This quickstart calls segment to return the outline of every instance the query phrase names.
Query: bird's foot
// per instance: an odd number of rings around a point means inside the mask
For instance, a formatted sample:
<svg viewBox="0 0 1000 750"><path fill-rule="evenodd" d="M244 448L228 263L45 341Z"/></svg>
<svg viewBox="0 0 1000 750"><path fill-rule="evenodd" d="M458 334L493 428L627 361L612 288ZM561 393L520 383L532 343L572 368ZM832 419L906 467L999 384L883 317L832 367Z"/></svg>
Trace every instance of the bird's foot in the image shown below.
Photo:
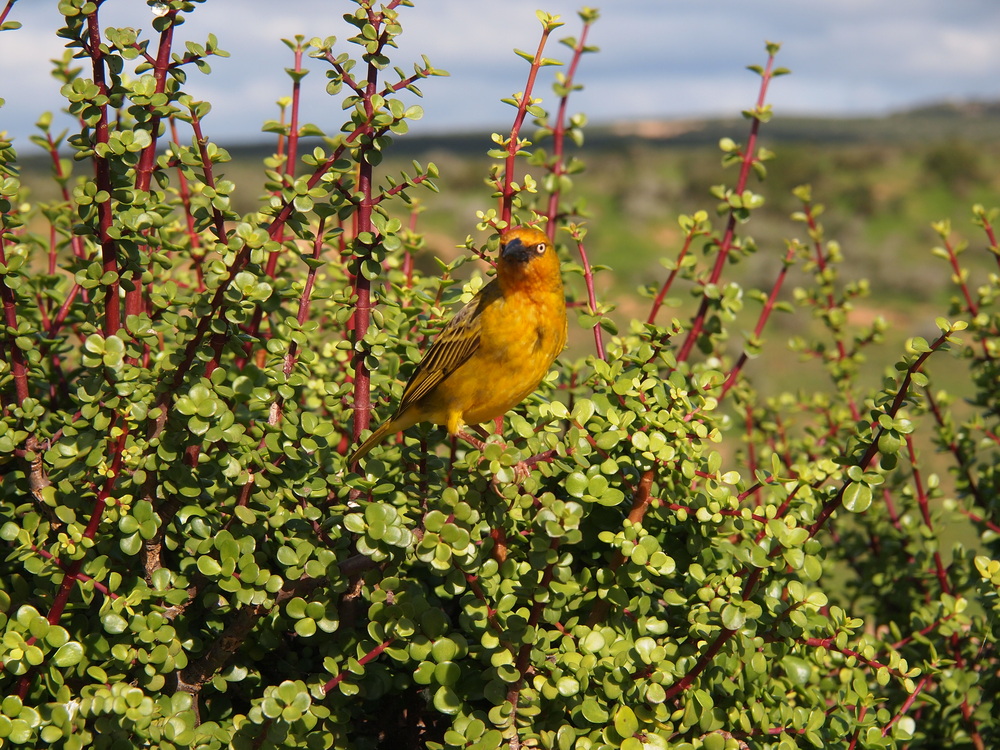
<svg viewBox="0 0 1000 750"><path fill-rule="evenodd" d="M555 452L553 449L527 458L519 461L510 467L513 472L513 478L509 483L519 487L529 476L538 463L549 460ZM500 477L494 474L491 480L491 485L494 491L499 497L504 498ZM509 510L513 505L516 498L510 501Z"/></svg>
<svg viewBox="0 0 1000 750"><path fill-rule="evenodd" d="M519 486L528 478L537 464L549 461L556 453L554 448L521 460L511 466L513 473L512 483ZM464 431L452 437L460 437L472 446L482 454L486 451L489 435L477 426L473 426L483 439L475 437ZM500 478L495 474L491 480L491 485L498 496L503 497ZM502 451L506 451L508 446L501 442L500 447ZM453 440L453 451L452 456L454 461L454 452L455 444ZM482 455L479 460L484 460Z"/></svg>

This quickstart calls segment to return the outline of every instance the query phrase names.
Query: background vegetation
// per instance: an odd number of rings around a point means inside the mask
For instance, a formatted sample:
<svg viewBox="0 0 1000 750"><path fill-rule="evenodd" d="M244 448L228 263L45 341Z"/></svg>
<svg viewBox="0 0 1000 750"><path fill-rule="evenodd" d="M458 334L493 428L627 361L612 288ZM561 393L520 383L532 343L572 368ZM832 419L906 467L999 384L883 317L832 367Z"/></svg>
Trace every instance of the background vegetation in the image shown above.
<svg viewBox="0 0 1000 750"><path fill-rule="evenodd" d="M64 37L72 54L54 66L78 129L62 136L43 115L34 143L48 159L46 180L22 150L0 141L0 298L4 315L0 367L0 747L677 748L988 748L1000 742L998 665L997 298L996 151L991 112L934 110L874 122L773 122L766 91L781 73L769 44L743 121L706 123L670 141L586 128L568 105L595 52L585 42L596 11L574 18L551 94L541 93L561 24L545 14L525 82L513 82L511 131L425 144L406 137L417 86L438 73L429 60L393 60L409 3L344 3L358 34L350 40L290 39L290 97L275 123L276 148L237 160L211 139L209 106L184 94L186 76L209 71L216 40L184 40L182 20L198 3L165 1L151 31L105 28L97 2L66 0ZM482 285L498 230L510 222L543 223L560 243L574 318L572 345L538 392L489 434L485 449L446 451L442 431L424 426L375 450L360 474L344 457L377 413L384 417L443 317ZM344 123L299 124L296 85L310 65L322 71L346 113Z"/></svg>

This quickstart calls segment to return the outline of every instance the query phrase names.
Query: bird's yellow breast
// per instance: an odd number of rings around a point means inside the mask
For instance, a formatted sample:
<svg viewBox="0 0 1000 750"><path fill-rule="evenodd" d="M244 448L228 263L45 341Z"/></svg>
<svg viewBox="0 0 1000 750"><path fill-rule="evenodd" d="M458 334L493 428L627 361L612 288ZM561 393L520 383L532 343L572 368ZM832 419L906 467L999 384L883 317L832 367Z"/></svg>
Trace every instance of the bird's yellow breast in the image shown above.
<svg viewBox="0 0 1000 750"><path fill-rule="evenodd" d="M535 390L565 345L567 330L564 302L561 288L557 290L535 291L530 300L519 292L497 297L481 311L481 341L475 353L449 376L419 404L423 419L447 426L449 432L457 432L463 424L478 424L501 416L522 401Z"/></svg>

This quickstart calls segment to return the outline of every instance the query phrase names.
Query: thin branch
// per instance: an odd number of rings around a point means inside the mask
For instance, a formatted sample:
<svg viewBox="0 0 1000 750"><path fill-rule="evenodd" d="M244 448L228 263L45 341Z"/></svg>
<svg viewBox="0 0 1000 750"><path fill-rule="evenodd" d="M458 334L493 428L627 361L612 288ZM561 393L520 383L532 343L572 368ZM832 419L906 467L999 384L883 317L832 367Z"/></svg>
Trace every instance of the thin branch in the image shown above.
<svg viewBox="0 0 1000 750"><path fill-rule="evenodd" d="M558 25L544 24L538 47L531 62L528 76L524 91L514 97L517 110L506 145L507 152L503 172L503 181L497 184L500 195L500 221L506 226L511 222L513 199L516 191L513 184L516 158L523 144L520 138L520 132L529 108L533 103L532 94L539 69L543 66L543 53L549 35Z"/></svg>
<svg viewBox="0 0 1000 750"><path fill-rule="evenodd" d="M744 196L751 169L756 160L756 144L762 119L757 114L753 114L750 134L744 151L740 171L734 192L738 196ZM718 247L715 264L708 281L709 286L716 284L719 280L734 244L736 226L738 221L736 208L730 208L726 229ZM686 337L677 354L677 362L687 361L693 347L703 329L711 300L707 294L702 297L701 303ZM761 111L765 108L766 95L769 84L773 77L775 52L770 51L765 69L761 73L761 83L757 102L756 113Z"/></svg>
<svg viewBox="0 0 1000 750"><path fill-rule="evenodd" d="M587 255L583 240L586 231L576 225L570 225L569 230L571 235L577 245L577 249L584 269L584 277L588 295L588 302L590 314L599 317L593 326L593 332L597 356L602 360L607 360L602 335L601 323L599 316L595 293L593 272Z"/></svg>

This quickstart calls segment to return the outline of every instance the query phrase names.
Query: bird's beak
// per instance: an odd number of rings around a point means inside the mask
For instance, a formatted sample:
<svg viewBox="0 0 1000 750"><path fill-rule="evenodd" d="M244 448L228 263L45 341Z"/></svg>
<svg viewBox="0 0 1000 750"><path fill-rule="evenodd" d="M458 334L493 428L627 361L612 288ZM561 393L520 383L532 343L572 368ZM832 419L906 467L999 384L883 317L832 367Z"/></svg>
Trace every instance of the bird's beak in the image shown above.
<svg viewBox="0 0 1000 750"><path fill-rule="evenodd" d="M518 263L525 263L530 259L530 254L528 249L519 238L514 238L501 248L501 257L506 261Z"/></svg>

